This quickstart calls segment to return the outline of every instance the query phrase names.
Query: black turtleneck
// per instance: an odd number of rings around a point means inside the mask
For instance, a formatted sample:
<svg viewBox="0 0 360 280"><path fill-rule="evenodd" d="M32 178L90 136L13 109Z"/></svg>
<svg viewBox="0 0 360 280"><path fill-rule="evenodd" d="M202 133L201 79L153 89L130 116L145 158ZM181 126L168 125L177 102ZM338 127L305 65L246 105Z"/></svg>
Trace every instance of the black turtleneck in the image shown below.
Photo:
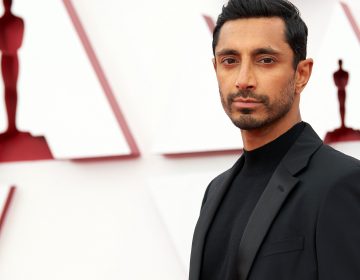
<svg viewBox="0 0 360 280"><path fill-rule="evenodd" d="M243 155L244 159L244 165L233 181L226 194L219 208L206 237L201 275L201 280L239 280L237 273L237 254L240 241L244 230L250 216L256 204L277 166L303 130L306 123L300 122L278 138L267 144L261 147L251 151L244 151Z"/></svg>

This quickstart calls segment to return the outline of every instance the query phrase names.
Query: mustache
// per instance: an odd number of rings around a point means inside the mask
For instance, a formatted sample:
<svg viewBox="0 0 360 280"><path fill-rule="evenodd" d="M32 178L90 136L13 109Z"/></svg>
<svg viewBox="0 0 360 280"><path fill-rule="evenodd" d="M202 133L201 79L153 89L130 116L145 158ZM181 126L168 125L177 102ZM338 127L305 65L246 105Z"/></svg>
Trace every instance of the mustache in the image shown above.
<svg viewBox="0 0 360 280"><path fill-rule="evenodd" d="M228 104L230 104L235 101L233 100L236 98L240 98L238 97L245 98L250 98L254 99L259 102L266 104L270 103L269 102L269 100L268 96L254 93L252 90L249 90L245 89L243 90L239 90L238 92L234 93L230 93L227 97Z"/></svg>

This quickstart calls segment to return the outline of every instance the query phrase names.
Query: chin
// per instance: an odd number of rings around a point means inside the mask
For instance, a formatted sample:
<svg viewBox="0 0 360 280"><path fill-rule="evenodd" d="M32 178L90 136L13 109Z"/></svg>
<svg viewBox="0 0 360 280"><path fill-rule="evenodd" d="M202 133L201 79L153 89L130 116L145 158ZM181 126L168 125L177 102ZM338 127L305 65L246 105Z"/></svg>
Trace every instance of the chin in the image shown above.
<svg viewBox="0 0 360 280"><path fill-rule="evenodd" d="M261 128L265 127L269 124L267 119L257 119L249 115L245 116L243 116L239 118L233 119L231 119L234 125L242 130L252 130Z"/></svg>
<svg viewBox="0 0 360 280"><path fill-rule="evenodd" d="M232 115L230 118L234 125L242 130L253 130L266 128L278 122L286 116L283 114L255 114L253 111L252 113L246 114L236 114L236 116Z"/></svg>

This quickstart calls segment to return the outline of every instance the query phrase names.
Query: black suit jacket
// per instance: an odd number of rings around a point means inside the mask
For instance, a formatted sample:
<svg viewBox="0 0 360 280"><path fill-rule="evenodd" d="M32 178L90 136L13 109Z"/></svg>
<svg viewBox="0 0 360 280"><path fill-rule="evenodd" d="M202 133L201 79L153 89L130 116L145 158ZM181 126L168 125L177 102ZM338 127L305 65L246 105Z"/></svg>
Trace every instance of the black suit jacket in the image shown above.
<svg viewBox="0 0 360 280"><path fill-rule="evenodd" d="M311 280L315 279L326 280L360 280L360 162L335 150L324 144L307 123L302 133L279 164L265 189L248 221L238 249L238 271L240 280ZM223 197L235 176L242 167L243 161L242 156L232 168L221 174L210 183L204 197L203 204L193 237L189 280L200 280L201 266L206 235Z"/></svg>

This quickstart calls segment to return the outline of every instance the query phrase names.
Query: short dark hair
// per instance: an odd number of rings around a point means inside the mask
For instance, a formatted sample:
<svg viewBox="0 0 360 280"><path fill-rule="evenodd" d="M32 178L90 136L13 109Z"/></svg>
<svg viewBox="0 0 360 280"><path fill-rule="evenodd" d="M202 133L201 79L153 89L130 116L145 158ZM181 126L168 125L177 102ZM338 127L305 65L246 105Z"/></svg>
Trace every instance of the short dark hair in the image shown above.
<svg viewBox="0 0 360 280"><path fill-rule="evenodd" d="M251 18L272 17L278 17L284 20L285 26L285 38L294 53L294 58L293 65L295 69L300 61L306 59L308 30L306 25L301 18L298 8L290 2L286 0L230 0L227 4L223 6L221 14L218 17L213 33L213 39L212 46L214 55L215 55L215 51L219 38L220 31L224 23L231 20Z"/></svg>

